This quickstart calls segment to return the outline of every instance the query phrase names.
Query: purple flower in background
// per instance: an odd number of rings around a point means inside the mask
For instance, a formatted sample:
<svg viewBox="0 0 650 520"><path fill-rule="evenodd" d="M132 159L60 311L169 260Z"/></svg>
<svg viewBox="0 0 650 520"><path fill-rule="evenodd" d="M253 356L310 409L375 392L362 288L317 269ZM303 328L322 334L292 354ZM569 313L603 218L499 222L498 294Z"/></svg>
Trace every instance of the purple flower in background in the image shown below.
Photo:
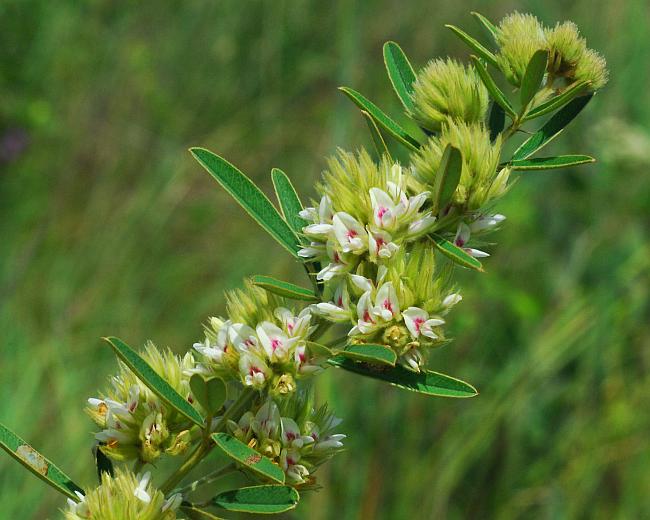
<svg viewBox="0 0 650 520"><path fill-rule="evenodd" d="M21 128L9 128L0 136L0 162L7 163L15 161L27 147L29 143L29 137L26 131Z"/></svg>

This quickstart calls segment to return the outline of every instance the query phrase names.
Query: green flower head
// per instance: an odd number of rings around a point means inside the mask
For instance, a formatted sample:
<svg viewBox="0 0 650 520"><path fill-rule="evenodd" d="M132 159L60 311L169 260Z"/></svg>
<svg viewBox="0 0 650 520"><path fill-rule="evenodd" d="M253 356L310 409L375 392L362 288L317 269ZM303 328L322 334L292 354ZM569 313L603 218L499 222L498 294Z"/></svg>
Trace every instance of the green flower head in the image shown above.
<svg viewBox="0 0 650 520"><path fill-rule="evenodd" d="M549 51L549 64L548 69L550 73L556 76L565 78L567 82L580 81L587 81L591 89L596 90L603 87L608 82L608 73L605 59L594 50L587 48L586 41L580 34L576 25L572 22L557 23L554 28L545 30Z"/></svg>
<svg viewBox="0 0 650 520"><path fill-rule="evenodd" d="M497 41L499 48L497 59L499 66L509 82L516 86L520 86L528 64L534 53L541 49L546 49L547 45L543 26L535 16L514 12L503 19L498 26Z"/></svg>
<svg viewBox="0 0 650 520"><path fill-rule="evenodd" d="M463 163L460 181L452 199L452 204L470 211L478 209L505 192L509 175L509 170L498 170L501 147L501 141L498 137L495 142L491 142L489 132L483 124L449 123L443 127L441 135L431 137L422 148L411 156L415 178L429 189L434 183L444 150L449 143L459 149L462 155Z"/></svg>
<svg viewBox="0 0 650 520"><path fill-rule="evenodd" d="M488 103L488 92L473 67L464 65L452 59L437 59L429 62L418 74L413 87L414 91L413 96L414 108L410 115L424 128L431 131L439 131L443 123L450 119L469 123L483 121L486 114Z"/></svg>
<svg viewBox="0 0 650 520"><path fill-rule="evenodd" d="M128 519L149 520L176 520L176 512L181 502L181 495L173 495L166 499L162 492L154 488L150 482L151 476L149 472L140 477L128 471L118 469L113 477L106 473L102 473L101 484L96 488L88 491L85 496L78 492L78 501L68 499L68 507L64 514L66 520L124 520Z"/></svg>

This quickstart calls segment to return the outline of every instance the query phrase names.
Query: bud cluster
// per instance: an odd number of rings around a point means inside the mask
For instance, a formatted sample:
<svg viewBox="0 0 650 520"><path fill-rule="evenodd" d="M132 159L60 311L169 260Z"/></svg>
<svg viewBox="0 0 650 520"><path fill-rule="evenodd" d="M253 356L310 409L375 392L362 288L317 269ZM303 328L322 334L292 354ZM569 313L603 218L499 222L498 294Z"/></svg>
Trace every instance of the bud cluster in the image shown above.
<svg viewBox="0 0 650 520"><path fill-rule="evenodd" d="M122 461L139 460L145 462L153 462L163 454L176 455L184 453L189 446L191 422L157 396L124 364L120 363L119 373L110 379L111 387L101 398L89 398L86 411L97 425L103 429L94 436L102 444L101 450L113 459ZM179 394L185 397L191 402L188 371L195 367L195 361L192 353L187 353L181 358L168 351L161 351L149 342L141 355Z"/></svg>
<svg viewBox="0 0 650 520"><path fill-rule="evenodd" d="M163 493L152 486L151 481L151 474L147 472L141 476L125 470L117 469L114 477L107 473L102 473L100 485L84 494L77 493L78 501L68 499L68 508L64 513L66 520L111 520L126 519L151 520L173 520L177 519L176 512L182 501L181 495L175 494L166 499Z"/></svg>

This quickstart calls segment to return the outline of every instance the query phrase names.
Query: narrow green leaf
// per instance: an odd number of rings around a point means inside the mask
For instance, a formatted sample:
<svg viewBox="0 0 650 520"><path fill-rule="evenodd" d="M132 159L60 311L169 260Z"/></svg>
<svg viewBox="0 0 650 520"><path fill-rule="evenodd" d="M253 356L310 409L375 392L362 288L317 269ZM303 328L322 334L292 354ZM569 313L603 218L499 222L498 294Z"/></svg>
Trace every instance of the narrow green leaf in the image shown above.
<svg viewBox="0 0 650 520"><path fill-rule="evenodd" d="M244 466L257 474L274 481L283 484L285 479L285 475L282 469L268 458L262 455L234 437L225 433L215 433L210 436L218 447L227 455Z"/></svg>
<svg viewBox="0 0 650 520"><path fill-rule="evenodd" d="M572 100L554 115L536 132L525 141L513 154L512 160L526 159L550 142L561 133L564 129L582 110L592 98L593 94L579 97Z"/></svg>
<svg viewBox="0 0 650 520"><path fill-rule="evenodd" d="M165 402L181 414L200 427L204 427L204 420L200 413L166 381L141 357L132 349L126 344L118 338L114 337L104 338L114 350L116 354L143 383Z"/></svg>
<svg viewBox="0 0 650 520"><path fill-rule="evenodd" d="M462 156L460 150L452 145L448 144L443 153L440 164L436 173L433 189L433 204L432 211L435 216L442 208L444 208L451 199L457 187L460 180L462 168Z"/></svg>
<svg viewBox="0 0 650 520"><path fill-rule="evenodd" d="M528 64L521 84L520 97L522 107L526 107L530 102L538 91L541 85L546 71L548 59L548 50L538 50L532 56Z"/></svg>
<svg viewBox="0 0 650 520"><path fill-rule="evenodd" d="M185 502L181 504L180 510L191 520L225 520L221 517L219 517L192 504Z"/></svg>
<svg viewBox="0 0 650 520"><path fill-rule="evenodd" d="M190 387L193 396L208 414L213 415L222 407L227 397L226 385L222 379L218 377L212 377L206 380L199 374L193 374L190 379Z"/></svg>
<svg viewBox="0 0 650 520"><path fill-rule="evenodd" d="M267 197L249 178L229 162L217 155L205 149L196 147L189 150L195 158L212 176L244 209L259 224L289 252L296 257L299 246L298 238Z"/></svg>
<svg viewBox="0 0 650 520"><path fill-rule="evenodd" d="M562 93L537 106L527 113L523 120L526 121L545 115L560 108L579 95L583 92L588 83L587 81L580 81L573 84Z"/></svg>
<svg viewBox="0 0 650 520"><path fill-rule="evenodd" d="M75 492L83 493L83 490L76 484L61 470L37 451L24 440L0 423L0 446L10 455L35 475L61 493L78 502L79 499Z"/></svg>
<svg viewBox="0 0 650 520"><path fill-rule="evenodd" d="M332 365L360 375L384 381L401 388L420 393L433 396L466 398L475 396L479 393L472 385L458 379L440 373L429 371L423 371L416 373L399 366L391 367L356 362L341 355L328 360Z"/></svg>
<svg viewBox="0 0 650 520"><path fill-rule="evenodd" d="M412 97L413 91L413 84L416 78L415 73L407 57L399 45L391 41L387 41L383 47L383 54L386 69L394 90L397 96L405 108L410 111L414 110L414 105Z"/></svg>
<svg viewBox="0 0 650 520"><path fill-rule="evenodd" d="M295 300L314 302L320 300L319 299L312 290L301 287L288 282L278 280L268 276L256 275L252 277L252 283L257 286L261 287L270 292L281 296Z"/></svg>
<svg viewBox="0 0 650 520"><path fill-rule="evenodd" d="M564 155L560 156L528 159L513 161L510 163L510 167L514 170L523 171L529 171L555 169L575 166L595 162L593 157L586 155Z"/></svg>
<svg viewBox="0 0 650 520"><path fill-rule="evenodd" d="M279 203L285 220L296 234L301 235L303 227L307 225L306 221L299 216L300 211L302 211L303 206L297 193L293 185L287 175L281 170L277 168L273 168L271 173L272 180L276 194Z"/></svg>
<svg viewBox="0 0 650 520"><path fill-rule="evenodd" d="M397 355L391 348L385 345L373 344L348 344L343 350L339 352L341 356L359 361L364 361L370 363L376 363L386 365L395 366Z"/></svg>
<svg viewBox="0 0 650 520"><path fill-rule="evenodd" d="M466 251L447 240L442 237L435 235L433 241L438 250L453 261L462 266L482 272L483 272L483 268L481 262L466 252Z"/></svg>
<svg viewBox="0 0 650 520"><path fill-rule="evenodd" d="M384 140L380 130L372 117L367 111L361 109L361 114L363 115L368 127L372 137L375 148L380 159L385 155L392 161L392 157Z"/></svg>
<svg viewBox="0 0 650 520"><path fill-rule="evenodd" d="M212 504L229 511L238 512L243 512L257 514L278 514L295 508L299 500L299 494L295 489L289 486L266 485L258 486L245 487L235 490L225 492L218 495L211 500Z"/></svg>
<svg viewBox="0 0 650 520"><path fill-rule="evenodd" d="M498 67L496 56L475 39L460 29L452 25L448 24L444 26L451 30L460 38L475 52L482 58L495 67Z"/></svg>
<svg viewBox="0 0 650 520"><path fill-rule="evenodd" d="M487 31L493 39L493 43L497 44L498 42L500 30L490 21L484 16L477 12L470 12L481 24Z"/></svg>
<svg viewBox="0 0 650 520"><path fill-rule="evenodd" d="M475 56L471 56L474 65L481 79L491 96L504 110L507 113L513 118L517 116L516 112L501 89L497 86L494 80L480 60L480 59Z"/></svg>
<svg viewBox="0 0 650 520"><path fill-rule="evenodd" d="M354 103L362 110L367 112L375 121L401 143L411 150L417 150L420 145L417 139L410 134L387 115L378 107L361 94L347 87L339 87L340 90Z"/></svg>
<svg viewBox="0 0 650 520"><path fill-rule="evenodd" d="M492 101L488 120L488 124L490 132L490 139L493 143L498 136L503 130L505 126L505 113L503 108L497 103Z"/></svg>

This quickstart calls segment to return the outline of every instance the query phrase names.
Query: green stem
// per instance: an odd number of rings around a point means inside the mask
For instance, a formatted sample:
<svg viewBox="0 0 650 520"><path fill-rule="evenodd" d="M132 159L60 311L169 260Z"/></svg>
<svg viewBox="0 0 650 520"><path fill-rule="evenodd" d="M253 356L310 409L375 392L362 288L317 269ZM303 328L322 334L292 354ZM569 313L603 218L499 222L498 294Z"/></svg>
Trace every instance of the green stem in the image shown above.
<svg viewBox="0 0 650 520"><path fill-rule="evenodd" d="M220 469L216 470L212 472L184 487L178 490L178 492L184 495L191 492L195 491L198 487L209 484L233 472L237 471L235 464L230 464Z"/></svg>
<svg viewBox="0 0 650 520"><path fill-rule="evenodd" d="M147 463L139 459L134 463L133 469L134 470L132 470L134 474L138 474L142 469L145 465Z"/></svg>
<svg viewBox="0 0 650 520"><path fill-rule="evenodd" d="M209 435L205 435L202 441L179 468L162 485L160 489L164 494L168 494L205 456L207 456L214 446ZM237 400L226 410L224 414L210 433L222 431L230 418L240 416L254 398L255 394L255 390L251 388L244 388ZM211 426L207 423L207 430Z"/></svg>

